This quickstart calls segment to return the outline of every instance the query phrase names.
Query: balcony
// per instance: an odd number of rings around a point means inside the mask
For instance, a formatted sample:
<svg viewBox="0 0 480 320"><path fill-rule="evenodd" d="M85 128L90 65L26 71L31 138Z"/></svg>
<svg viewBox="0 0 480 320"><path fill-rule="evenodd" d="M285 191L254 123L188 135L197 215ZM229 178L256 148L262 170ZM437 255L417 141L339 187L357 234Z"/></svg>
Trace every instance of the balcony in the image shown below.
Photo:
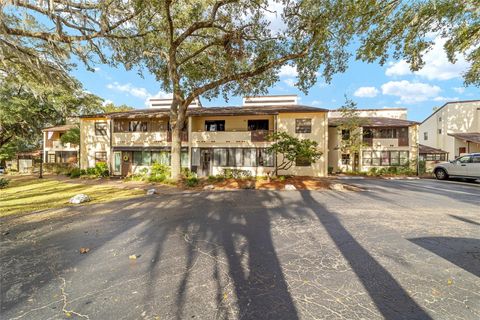
<svg viewBox="0 0 480 320"><path fill-rule="evenodd" d="M378 148L383 148L396 147L409 146L408 139L400 138L366 138L364 137L362 142L368 146L370 146Z"/></svg>
<svg viewBox="0 0 480 320"><path fill-rule="evenodd" d="M47 139L45 142L45 146L46 148L59 149L59 150L62 149L62 150L67 149L76 149L77 147L77 145L69 143L62 144L60 140L55 140Z"/></svg>
<svg viewBox="0 0 480 320"><path fill-rule="evenodd" d="M213 143L231 143L254 142L263 142L268 141L266 137L274 131L268 130L255 130L253 131L208 131L192 132L192 141L196 142Z"/></svg>
<svg viewBox="0 0 480 320"><path fill-rule="evenodd" d="M113 133L112 140L112 146L149 146L161 144L165 144L168 140L168 134L166 130L162 132L119 132Z"/></svg>

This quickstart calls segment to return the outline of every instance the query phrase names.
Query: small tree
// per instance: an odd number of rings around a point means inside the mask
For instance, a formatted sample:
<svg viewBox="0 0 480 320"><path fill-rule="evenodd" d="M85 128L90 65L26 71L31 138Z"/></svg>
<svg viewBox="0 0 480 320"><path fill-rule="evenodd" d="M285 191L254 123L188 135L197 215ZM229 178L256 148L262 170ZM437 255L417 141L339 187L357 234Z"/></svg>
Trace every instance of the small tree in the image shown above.
<svg viewBox="0 0 480 320"><path fill-rule="evenodd" d="M308 139L299 139L290 135L285 132L277 132L269 135L269 140L275 142L268 148L268 152L282 156L282 160L281 163L276 165L273 174L277 175L279 170L289 170L297 160L300 159L307 162L313 163L320 158L323 153L317 149L318 143L315 141Z"/></svg>
<svg viewBox="0 0 480 320"><path fill-rule="evenodd" d="M364 145L363 138L362 126L366 125L369 122L364 118L360 117L355 102L346 97L345 104L339 109L342 118L341 123L337 128L337 129L341 136L341 141L340 150L344 153L351 154L353 163L352 167L353 171L358 171L357 160L359 153Z"/></svg>
<svg viewBox="0 0 480 320"><path fill-rule="evenodd" d="M80 143L80 128L78 127L73 127L63 134L60 138L62 144L70 143L72 144L79 145Z"/></svg>

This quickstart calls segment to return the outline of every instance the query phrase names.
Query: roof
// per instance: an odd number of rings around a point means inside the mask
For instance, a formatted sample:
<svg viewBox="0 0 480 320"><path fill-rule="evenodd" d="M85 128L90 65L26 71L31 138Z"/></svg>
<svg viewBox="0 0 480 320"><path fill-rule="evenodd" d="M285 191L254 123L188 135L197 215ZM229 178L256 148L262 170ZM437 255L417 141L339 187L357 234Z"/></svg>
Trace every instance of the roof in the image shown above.
<svg viewBox="0 0 480 320"><path fill-rule="evenodd" d="M293 113L328 112L328 110L320 108L301 105L280 105L276 106L240 106L218 107L212 107L192 108L187 110L187 116L213 116L218 115L222 116L237 115L261 115L285 113ZM107 113L81 116L81 118L88 118L102 116L113 118L138 118L142 117L155 118L164 117L170 115L170 109L165 109L161 110L157 109L142 109L138 110L119 112Z"/></svg>
<svg viewBox="0 0 480 320"><path fill-rule="evenodd" d="M383 111L388 110L400 110L404 111L405 110L409 110L406 108L371 108L367 109L359 109L355 110L358 112L365 111ZM329 112L337 112L342 111L342 109L330 109Z"/></svg>
<svg viewBox="0 0 480 320"><path fill-rule="evenodd" d="M469 133L448 133L448 135L455 137L455 138L469 142L479 143L480 145L480 133L476 132L473 132Z"/></svg>
<svg viewBox="0 0 480 320"><path fill-rule="evenodd" d="M419 153L422 154L445 154L449 152L439 149L435 148L421 144L419 144Z"/></svg>
<svg viewBox="0 0 480 320"><path fill-rule="evenodd" d="M74 124L69 124L67 125L63 125L48 127L41 130L46 131L52 132L53 131L58 132L58 131L62 132L63 131L67 131L71 129L77 125Z"/></svg>
<svg viewBox="0 0 480 320"><path fill-rule="evenodd" d="M393 118L381 117L359 117L363 122L362 126L365 127L401 127L414 125L418 124L418 122L407 120ZM341 117L333 117L328 119L329 123L329 126L339 126L347 120Z"/></svg>
<svg viewBox="0 0 480 320"><path fill-rule="evenodd" d="M445 107L449 104L458 103L465 103L476 102L480 102L480 100L464 100L460 101L453 101L447 102L442 106L436 110L424 120L421 122L422 124L434 115Z"/></svg>

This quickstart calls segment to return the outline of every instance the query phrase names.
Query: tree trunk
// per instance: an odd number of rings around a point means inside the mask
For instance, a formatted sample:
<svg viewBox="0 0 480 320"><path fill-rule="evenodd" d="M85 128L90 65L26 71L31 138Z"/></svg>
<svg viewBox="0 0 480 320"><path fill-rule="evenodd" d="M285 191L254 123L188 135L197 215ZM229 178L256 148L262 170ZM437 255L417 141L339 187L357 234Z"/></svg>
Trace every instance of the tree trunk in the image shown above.
<svg viewBox="0 0 480 320"><path fill-rule="evenodd" d="M181 177L181 137L182 131L179 125L177 123L172 129L171 155L171 178L177 182Z"/></svg>

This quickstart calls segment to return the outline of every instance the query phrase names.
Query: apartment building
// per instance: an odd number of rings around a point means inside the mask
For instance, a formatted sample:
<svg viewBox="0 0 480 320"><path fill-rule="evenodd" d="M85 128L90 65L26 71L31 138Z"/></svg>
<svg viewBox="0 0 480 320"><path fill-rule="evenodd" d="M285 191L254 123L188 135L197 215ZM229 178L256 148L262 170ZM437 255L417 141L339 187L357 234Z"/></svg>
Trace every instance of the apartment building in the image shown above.
<svg viewBox="0 0 480 320"><path fill-rule="evenodd" d="M343 172L351 170L355 167L362 171L367 171L374 167L380 168L383 167L410 165L414 169L418 158L418 123L413 121L406 120L407 116L407 110L403 108L391 108L389 109L363 109L358 111L357 116L361 118L363 124L358 133L362 140L361 151L357 154L352 154L347 150L342 150L342 139L349 139L351 132L343 132L339 129L345 120L339 110L333 110L329 112L328 119L329 124L328 141L328 166L335 172Z"/></svg>
<svg viewBox="0 0 480 320"><path fill-rule="evenodd" d="M448 160L452 160L466 153L480 152L480 100L473 100L469 101L464 101L448 102L444 105L436 110L420 124L420 143L429 147L438 149L448 153Z"/></svg>
<svg viewBox="0 0 480 320"><path fill-rule="evenodd" d="M63 145L60 139L62 135L75 126L75 124L65 124L67 125L56 126L50 127L43 129L43 163L77 163L79 146L74 144L67 143Z"/></svg>
<svg viewBox="0 0 480 320"><path fill-rule="evenodd" d="M283 131L303 139L308 138L318 142L322 156L316 163L297 162L290 169L279 173L296 175L323 176L327 175L327 143L328 133L327 110L308 106L299 105L296 96L268 96L264 97L246 97L240 107L203 107L197 100L188 108L186 128L182 135L182 147L181 160L182 166L188 168L200 176L220 174L224 169L232 168L250 171L252 175L265 175L273 170L278 156L268 153L267 148L272 144L266 138L272 132ZM80 120L81 141L80 156L80 168L94 167L96 162L105 162L109 164L112 174L116 176L125 176L136 173L156 162L170 165L171 133L169 129L169 113L170 101L166 99L152 99L150 109L82 116Z"/></svg>

